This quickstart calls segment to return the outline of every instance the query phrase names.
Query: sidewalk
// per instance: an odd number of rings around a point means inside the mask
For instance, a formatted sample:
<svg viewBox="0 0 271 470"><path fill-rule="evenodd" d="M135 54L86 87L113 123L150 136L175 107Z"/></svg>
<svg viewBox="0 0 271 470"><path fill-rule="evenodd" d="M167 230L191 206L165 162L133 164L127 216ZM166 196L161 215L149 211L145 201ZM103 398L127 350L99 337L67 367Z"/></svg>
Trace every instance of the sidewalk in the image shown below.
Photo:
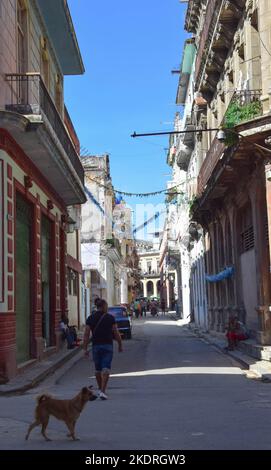
<svg viewBox="0 0 271 470"><path fill-rule="evenodd" d="M12 379L7 383L0 386L0 396L5 396L21 394L30 389L35 387L46 378L54 373L61 368L61 373L64 365L68 369L79 360L82 358L82 347L77 347L71 350L63 349L57 353L54 354L47 359L37 363Z"/></svg>
<svg viewBox="0 0 271 470"><path fill-rule="evenodd" d="M227 350L227 342L224 334L220 333L211 333L200 330L194 323L188 323L187 328L194 334L203 340L214 346L222 352L228 355L238 362L245 369L247 369L247 377L251 378L260 379L266 382L271 382L271 361L257 358L252 355L244 353L251 350L252 350L251 344L251 340L240 342L239 349L231 351ZM174 312L169 312L170 317L176 321L177 325L184 326L184 321L179 319ZM252 346L255 351L256 344ZM247 343L249 344L242 344Z"/></svg>

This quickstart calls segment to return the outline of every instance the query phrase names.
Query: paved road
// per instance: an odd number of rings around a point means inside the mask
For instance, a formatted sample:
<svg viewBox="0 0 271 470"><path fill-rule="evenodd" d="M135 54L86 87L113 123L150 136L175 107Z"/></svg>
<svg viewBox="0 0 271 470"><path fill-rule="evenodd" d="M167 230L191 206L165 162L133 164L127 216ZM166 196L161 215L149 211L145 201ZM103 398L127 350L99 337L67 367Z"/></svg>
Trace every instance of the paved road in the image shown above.
<svg viewBox="0 0 271 470"><path fill-rule="evenodd" d="M271 449L271 385L247 379L241 369L232 360L198 338L193 336L186 327L181 327L168 318L148 319L135 322L133 339L124 343L125 353L115 355L113 375L108 392L110 399L106 402L98 401L90 402L77 423L77 432L81 440L73 443L67 439L65 425L51 418L47 432L53 441L49 443L44 441L38 430L34 430L28 442L24 442L24 435L29 422L31 422L37 393L47 391L59 397L71 397L84 385L94 383L93 374L93 364L87 359L81 360L55 384L50 381L20 397L0 398L0 449L87 449L91 450L110 449L166 449Z"/></svg>

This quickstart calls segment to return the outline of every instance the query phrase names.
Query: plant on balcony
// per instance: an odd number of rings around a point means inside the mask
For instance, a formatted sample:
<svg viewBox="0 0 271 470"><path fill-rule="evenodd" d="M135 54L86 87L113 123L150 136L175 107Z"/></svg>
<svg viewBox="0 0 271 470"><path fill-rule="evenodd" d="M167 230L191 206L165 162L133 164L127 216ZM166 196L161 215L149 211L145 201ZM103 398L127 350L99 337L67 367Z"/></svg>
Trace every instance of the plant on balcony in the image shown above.
<svg viewBox="0 0 271 470"><path fill-rule="evenodd" d="M237 101L233 101L229 106L225 115L224 120L224 124L225 128L232 128L241 123L254 119L262 114L262 106L260 100L256 100L246 104L241 104Z"/></svg>
<svg viewBox="0 0 271 470"><path fill-rule="evenodd" d="M240 103L238 100L233 100L230 104L225 114L224 121L224 128L229 129L233 128L237 125L253 119L261 115L262 115L262 106L260 101L257 99L245 104ZM231 132L227 132L226 135L225 145L229 147L237 143L238 141L238 136Z"/></svg>

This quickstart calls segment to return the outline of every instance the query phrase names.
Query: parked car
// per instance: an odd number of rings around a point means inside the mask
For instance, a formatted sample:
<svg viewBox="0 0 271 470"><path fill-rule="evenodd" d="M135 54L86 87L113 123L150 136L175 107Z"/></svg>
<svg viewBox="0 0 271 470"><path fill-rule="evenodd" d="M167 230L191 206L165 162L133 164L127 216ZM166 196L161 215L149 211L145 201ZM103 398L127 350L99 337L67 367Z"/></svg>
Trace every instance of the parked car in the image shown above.
<svg viewBox="0 0 271 470"><path fill-rule="evenodd" d="M121 335L122 335L127 339L131 339L132 337L132 324L130 316L129 316L127 308L123 306L115 306L113 307L109 307L108 312L110 314L114 316L117 324L118 329Z"/></svg>

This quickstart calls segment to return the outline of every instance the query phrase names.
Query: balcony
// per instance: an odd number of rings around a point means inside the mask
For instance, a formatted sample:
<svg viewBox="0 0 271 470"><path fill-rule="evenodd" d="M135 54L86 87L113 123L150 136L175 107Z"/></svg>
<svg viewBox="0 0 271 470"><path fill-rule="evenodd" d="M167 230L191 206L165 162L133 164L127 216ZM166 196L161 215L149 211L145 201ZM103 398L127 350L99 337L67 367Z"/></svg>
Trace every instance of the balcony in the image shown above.
<svg viewBox="0 0 271 470"><path fill-rule="evenodd" d="M204 24L198 48L196 61L195 74L195 80L197 80L203 61L204 57L206 53L206 44L212 32L212 24L217 12L221 5L222 0L210 0L207 6Z"/></svg>
<svg viewBox="0 0 271 470"><path fill-rule="evenodd" d="M39 73L31 73L29 74L7 74L6 79L8 87L9 98L5 107L6 111L0 111L0 127L6 128L45 177L67 205L78 204L85 202L84 185L84 171L78 154L61 117Z"/></svg>
<svg viewBox="0 0 271 470"><path fill-rule="evenodd" d="M151 278L160 277L160 272L157 270L145 271L145 272L141 270L140 273L140 277L143 278Z"/></svg>
<svg viewBox="0 0 271 470"><path fill-rule="evenodd" d="M233 95L223 119L223 127L230 129L241 124L250 123L255 119L263 115L262 104L260 100L262 92L261 90L240 90L234 92ZM236 143L236 137L229 132L226 142L224 143L219 142L216 137L213 140L210 148L207 153L200 170L198 177L198 196L201 196L210 179L213 172L224 152L226 148Z"/></svg>
<svg viewBox="0 0 271 470"><path fill-rule="evenodd" d="M231 128L237 125L251 120L255 118L263 115L262 103L260 99L262 94L262 90L238 90L240 91L235 91L233 95L224 117L223 123L226 128Z"/></svg>
<svg viewBox="0 0 271 470"><path fill-rule="evenodd" d="M214 169L221 157L226 147L224 143L222 143L215 137L212 142L210 149L207 153L200 170L198 177L198 196L201 196L211 176Z"/></svg>
<svg viewBox="0 0 271 470"><path fill-rule="evenodd" d="M239 22L244 10L245 4L245 0L209 0L207 7L203 29L200 33L200 39L195 68L195 78L196 88L203 93L205 99L210 100L216 91L217 84L221 73L223 69L226 58L233 41L234 35L237 30Z"/></svg>

